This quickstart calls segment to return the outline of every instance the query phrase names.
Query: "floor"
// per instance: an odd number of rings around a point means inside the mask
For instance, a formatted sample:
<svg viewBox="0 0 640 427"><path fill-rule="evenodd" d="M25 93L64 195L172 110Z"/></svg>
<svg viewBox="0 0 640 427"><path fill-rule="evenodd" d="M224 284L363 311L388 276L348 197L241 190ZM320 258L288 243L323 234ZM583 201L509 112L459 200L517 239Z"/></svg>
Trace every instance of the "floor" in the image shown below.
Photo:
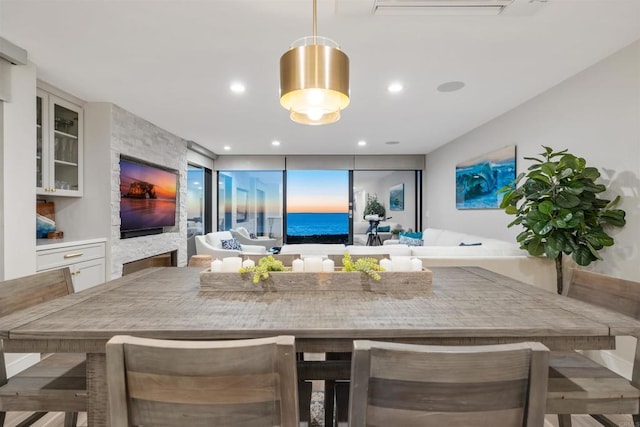
<svg viewBox="0 0 640 427"><path fill-rule="evenodd" d="M64 421L64 413L50 413L32 425L35 427L63 427ZM590 417L581 415L572 417L572 421L573 427L597 427L601 425ZM5 427L16 427L29 413L12 412L7 414ZM630 416L616 416L615 420L620 427L634 427ZM557 420L555 416L547 416L545 427L557 427ZM78 419L78 427L87 427L87 422L86 413L80 413ZM312 423L312 426L318 424Z"/></svg>

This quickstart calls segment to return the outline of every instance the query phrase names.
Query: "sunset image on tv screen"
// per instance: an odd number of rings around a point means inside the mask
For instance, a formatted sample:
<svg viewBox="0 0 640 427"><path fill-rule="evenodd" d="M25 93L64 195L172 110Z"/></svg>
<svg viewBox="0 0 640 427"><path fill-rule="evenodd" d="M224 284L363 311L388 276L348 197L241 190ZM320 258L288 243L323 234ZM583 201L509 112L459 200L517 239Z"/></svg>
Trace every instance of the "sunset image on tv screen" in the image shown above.
<svg viewBox="0 0 640 427"><path fill-rule="evenodd" d="M120 205L121 231L125 231L174 226L175 222L177 186L177 174L160 168L128 160L120 159Z"/></svg>

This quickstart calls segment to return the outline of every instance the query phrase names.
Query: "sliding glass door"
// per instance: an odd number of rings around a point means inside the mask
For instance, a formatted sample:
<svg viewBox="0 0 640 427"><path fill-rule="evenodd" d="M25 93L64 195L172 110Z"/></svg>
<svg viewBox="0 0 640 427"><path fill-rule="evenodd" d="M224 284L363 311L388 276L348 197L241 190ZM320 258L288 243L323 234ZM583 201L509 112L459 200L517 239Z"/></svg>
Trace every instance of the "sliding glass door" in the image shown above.
<svg viewBox="0 0 640 427"><path fill-rule="evenodd" d="M211 191L212 179L212 174L210 169L196 165L188 164L187 171L187 243L188 258L195 254L195 246L194 235L202 235L211 231L212 205Z"/></svg>
<svg viewBox="0 0 640 427"><path fill-rule="evenodd" d="M250 235L271 237L282 239L282 222L283 202L282 198L283 186L283 171L218 171L218 230L228 230L244 227Z"/></svg>
<svg viewBox="0 0 640 427"><path fill-rule="evenodd" d="M350 215L350 172L345 170L287 170L286 175L286 196L285 201L286 223L286 243L349 243Z"/></svg>

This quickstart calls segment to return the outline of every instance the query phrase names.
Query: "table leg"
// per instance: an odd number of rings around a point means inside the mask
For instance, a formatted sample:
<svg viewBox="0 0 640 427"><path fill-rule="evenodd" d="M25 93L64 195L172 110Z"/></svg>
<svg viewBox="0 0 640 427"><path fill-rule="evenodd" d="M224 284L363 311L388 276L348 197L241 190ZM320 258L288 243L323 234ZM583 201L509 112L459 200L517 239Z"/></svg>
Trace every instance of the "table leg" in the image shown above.
<svg viewBox="0 0 640 427"><path fill-rule="evenodd" d="M108 400L106 374L106 355L103 353L89 353L87 356L87 378L88 400L87 422L89 427L106 427L108 424Z"/></svg>

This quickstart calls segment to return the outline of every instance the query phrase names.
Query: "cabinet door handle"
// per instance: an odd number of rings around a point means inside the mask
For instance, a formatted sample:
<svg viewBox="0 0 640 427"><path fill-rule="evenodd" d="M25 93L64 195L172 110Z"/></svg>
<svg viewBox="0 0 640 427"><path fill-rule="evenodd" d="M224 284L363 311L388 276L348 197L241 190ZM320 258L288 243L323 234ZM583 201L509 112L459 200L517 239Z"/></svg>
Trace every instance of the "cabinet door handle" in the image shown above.
<svg viewBox="0 0 640 427"><path fill-rule="evenodd" d="M81 252L77 252L79 253L75 253L65 254L64 257L65 259L77 257L81 256L84 254Z"/></svg>

